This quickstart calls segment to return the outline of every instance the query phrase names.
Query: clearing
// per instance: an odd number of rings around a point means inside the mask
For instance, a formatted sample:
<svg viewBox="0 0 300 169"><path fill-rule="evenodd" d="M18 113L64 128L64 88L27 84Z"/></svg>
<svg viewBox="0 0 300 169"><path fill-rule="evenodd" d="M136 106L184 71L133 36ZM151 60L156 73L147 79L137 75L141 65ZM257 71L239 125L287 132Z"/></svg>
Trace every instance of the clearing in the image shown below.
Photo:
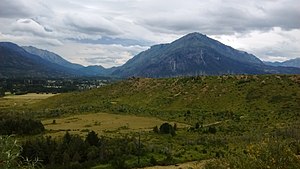
<svg viewBox="0 0 300 169"><path fill-rule="evenodd" d="M153 127L158 126L158 127L165 122L168 122L157 118L151 117L143 117L131 115L125 115L105 113L95 113L93 114L76 115L69 117L59 118L53 119L49 119L42 121L45 127L51 133L48 133L52 136L59 136L63 135L67 131L73 134L86 135L85 131L86 132L93 130L97 133L123 133L145 131L149 131L153 129ZM188 127L189 125L181 123L177 123L178 128ZM168 123L174 124L174 122L170 122Z"/></svg>
<svg viewBox="0 0 300 169"><path fill-rule="evenodd" d="M0 109L3 108L8 108L10 109L18 107L24 107L30 104L32 104L40 101L58 94L45 94L28 93L29 94L19 95L9 95L5 96L2 98L0 98Z"/></svg>

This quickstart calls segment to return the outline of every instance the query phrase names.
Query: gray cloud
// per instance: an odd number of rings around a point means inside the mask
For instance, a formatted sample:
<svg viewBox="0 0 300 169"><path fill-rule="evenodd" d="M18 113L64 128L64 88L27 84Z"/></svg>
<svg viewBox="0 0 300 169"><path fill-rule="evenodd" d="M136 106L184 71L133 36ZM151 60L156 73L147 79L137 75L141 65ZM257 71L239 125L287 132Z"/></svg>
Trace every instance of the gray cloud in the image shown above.
<svg viewBox="0 0 300 169"><path fill-rule="evenodd" d="M116 44L126 46L132 46L136 45L143 46L148 46L154 43L152 42L146 41L144 40L120 38L115 38L104 36L99 39L94 40L92 39L78 39L70 38L69 40L75 41L79 43L83 43L98 44L108 44L106 45Z"/></svg>
<svg viewBox="0 0 300 169"><path fill-rule="evenodd" d="M88 34L93 34L112 35L117 35L122 33L121 29L119 29L119 27L112 22L105 18L99 15L90 14L80 13L82 14L77 13L73 13L75 14L65 16L65 23L80 32Z"/></svg>
<svg viewBox="0 0 300 169"><path fill-rule="evenodd" d="M276 60L276 58L292 58L300 56L299 42L300 38L300 12L298 8L300 4L299 0L251 0L247 1L233 0L210 0L206 1L192 0L187 1L181 0L121 0L104 0L100 1L90 0L83 1L79 0L53 0L49 1L39 0L2 0L0 4L0 41L11 41L25 46L30 45L54 51L72 61L86 65L91 64L100 64L108 67L122 64L139 52L154 44L170 42L190 32L199 32L215 38L226 44L252 53L265 60Z"/></svg>
<svg viewBox="0 0 300 169"><path fill-rule="evenodd" d="M30 16L31 15L31 11L26 10L26 5L21 1L5 0L1 0L0 7L0 18L14 18Z"/></svg>

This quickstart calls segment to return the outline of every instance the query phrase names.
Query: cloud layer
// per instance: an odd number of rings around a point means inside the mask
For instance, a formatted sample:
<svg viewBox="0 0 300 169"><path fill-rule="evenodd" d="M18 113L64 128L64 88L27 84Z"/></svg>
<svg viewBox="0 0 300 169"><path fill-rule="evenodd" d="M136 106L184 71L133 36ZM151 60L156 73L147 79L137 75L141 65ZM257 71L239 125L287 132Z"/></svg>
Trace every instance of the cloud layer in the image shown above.
<svg viewBox="0 0 300 169"><path fill-rule="evenodd" d="M71 61L86 65L93 65L98 64L108 67L121 65L136 54L154 44L170 42L190 32L199 32L207 35L235 48L241 49L254 54L264 60L284 60L300 56L300 12L298 8L300 4L299 0L267 0L263 1L257 0L242 1L234 0L210 0L206 1L192 0L187 1L181 0L103 0L99 1L91 0L53 0L49 1L37 0L3 0L0 4L0 41L11 41L23 45L31 45L56 52Z"/></svg>

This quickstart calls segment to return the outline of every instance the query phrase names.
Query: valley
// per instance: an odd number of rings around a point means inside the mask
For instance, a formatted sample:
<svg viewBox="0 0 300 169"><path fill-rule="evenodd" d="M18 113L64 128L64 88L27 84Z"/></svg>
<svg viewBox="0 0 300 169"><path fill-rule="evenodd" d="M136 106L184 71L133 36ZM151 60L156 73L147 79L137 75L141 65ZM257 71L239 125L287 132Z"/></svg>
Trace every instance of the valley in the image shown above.
<svg viewBox="0 0 300 169"><path fill-rule="evenodd" d="M96 89L51 95L43 94L11 95L0 99L2 116L9 111L12 116L20 116L20 118L31 118L42 122L45 129L42 133L28 136L19 136L27 150L36 151L33 145L45 145L50 146L51 142L59 147L52 147L50 153L60 152L66 156L60 158L67 161L70 155L70 161L66 164L59 159L55 160L56 166L45 161L54 160L39 153L32 157L41 157L46 168L60 167L67 168L74 166L85 168L131 168L151 166L167 166L171 167L182 162L182 167L189 167L216 168L234 165L240 168L247 168L246 163L256 164L262 157L267 158L261 165L268 166L289 165L298 166L300 162L296 158L300 151L299 137L300 125L299 121L300 79L299 75L224 75L222 76L204 76L155 79L145 78L132 78L106 85ZM85 146L91 146L87 142L88 136L95 132L100 143L95 144L95 150L100 156L95 155L87 157L92 148L87 148L83 150ZM68 149L61 148L59 144L66 144L64 140L70 136L71 141ZM168 124L167 134L164 134L163 124ZM46 153L47 148L40 147L39 151ZM102 158L101 153L105 153L108 158ZM82 144L76 148L70 144ZM22 106L11 106L12 102ZM282 162L283 155L288 157ZM77 155L72 157L74 150ZM256 156L256 161L251 157Z"/></svg>
<svg viewBox="0 0 300 169"><path fill-rule="evenodd" d="M85 0L56 0L52 1L40 0L1 0L0 9L0 169L300 169L300 15L300 0L270 0L266 1L254 0L249 1L223 0L200 1L196 0Z"/></svg>

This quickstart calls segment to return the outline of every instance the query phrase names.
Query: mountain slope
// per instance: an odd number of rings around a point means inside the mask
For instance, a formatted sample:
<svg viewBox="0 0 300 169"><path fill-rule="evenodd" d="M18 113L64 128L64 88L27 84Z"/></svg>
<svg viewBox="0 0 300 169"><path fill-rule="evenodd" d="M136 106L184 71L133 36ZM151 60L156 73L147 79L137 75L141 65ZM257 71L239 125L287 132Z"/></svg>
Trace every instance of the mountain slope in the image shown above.
<svg viewBox="0 0 300 169"><path fill-rule="evenodd" d="M52 52L50 52L46 50L39 49L32 46L23 46L22 48L26 50L27 52L32 54L35 55L39 56L44 59L48 61L62 66L65 67L73 69L79 69L84 67L84 66L77 64L71 63L68 61L64 59L60 56Z"/></svg>
<svg viewBox="0 0 300 169"><path fill-rule="evenodd" d="M22 48L15 44L8 42L0 42L0 77L56 77L75 76L76 72L70 69L66 69L66 68L56 64L43 59L36 55L31 54L27 52Z"/></svg>
<svg viewBox="0 0 300 169"><path fill-rule="evenodd" d="M88 91L63 94L47 99L35 105L33 109L41 109L43 115L45 109L49 110L47 115L51 115L52 112L57 115L57 112L63 113L86 112L132 113L163 117L165 115L172 116L172 114L182 114L188 110L192 112L198 112L198 117L194 116L196 121L204 113L233 112L239 114L248 115L252 114L254 117L261 112L276 114L280 115L281 111L293 117L297 117L294 113L299 112L300 104L300 85L300 75L252 75L230 76L225 75L223 76L205 76L181 78L169 78L157 79L135 78L102 87L98 89ZM174 115L175 119L184 119L183 115L179 117ZM277 92L284 90L284 93Z"/></svg>
<svg viewBox="0 0 300 169"><path fill-rule="evenodd" d="M77 75L84 76L102 76L109 75L112 71L114 69L105 69L104 67L100 66L88 66L86 67L79 64L75 64L70 62L66 60L60 56L52 52L50 52L46 50L39 49L31 46L24 46L23 48L28 52L35 55L40 56L41 58L53 63L54 63L67 68L76 70L77 74Z"/></svg>
<svg viewBox="0 0 300 169"><path fill-rule="evenodd" d="M234 74L258 74L281 73L300 73L300 69L289 69L275 68L271 66L267 66L261 61L253 55L242 51L236 50L219 42L199 33L191 33L169 44L164 44L152 46L151 48L135 56L122 66L112 73L124 77L136 76L139 77L165 77L184 76L207 75Z"/></svg>
<svg viewBox="0 0 300 169"><path fill-rule="evenodd" d="M278 66L289 67L293 67L300 68L300 58L294 58L296 59L292 59L282 62L264 62L265 64L273 66Z"/></svg>

